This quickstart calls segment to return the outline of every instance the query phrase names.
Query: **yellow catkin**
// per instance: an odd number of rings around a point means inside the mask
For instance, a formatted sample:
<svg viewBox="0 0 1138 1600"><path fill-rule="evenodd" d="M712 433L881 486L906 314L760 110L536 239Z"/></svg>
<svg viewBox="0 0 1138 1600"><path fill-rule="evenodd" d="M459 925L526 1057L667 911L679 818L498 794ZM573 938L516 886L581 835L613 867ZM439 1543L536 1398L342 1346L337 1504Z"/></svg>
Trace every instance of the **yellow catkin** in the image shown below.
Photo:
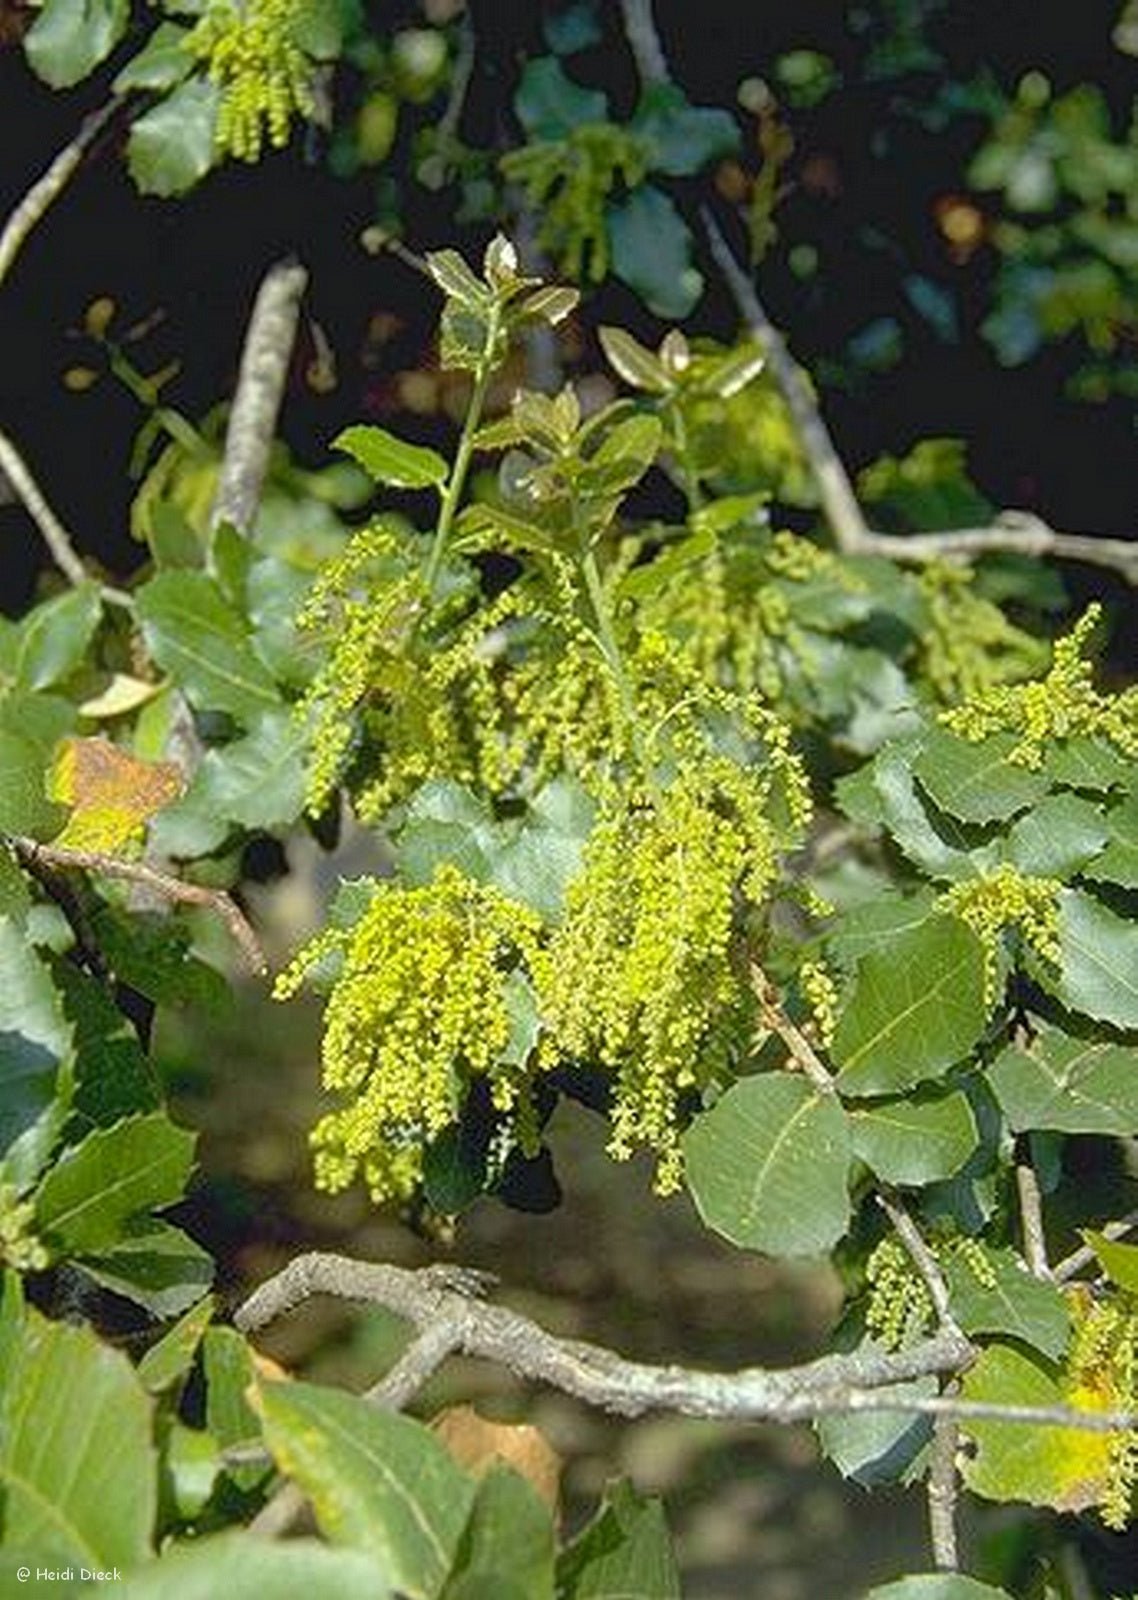
<svg viewBox="0 0 1138 1600"><path fill-rule="evenodd" d="M297 40L297 31L311 0L247 0L239 5L232 0L213 0L185 40L185 48L205 62L209 77L220 86L221 93L215 137L218 148L237 159L253 162L260 158L265 132L274 148L286 145L294 116L309 117L314 111L313 64Z"/></svg>
<svg viewBox="0 0 1138 1600"><path fill-rule="evenodd" d="M997 999L1000 941L1006 929L1016 929L1029 947L1044 960L1056 964L1061 957L1058 920L1058 896L1063 884L1057 879L1028 876L1006 863L990 872L954 885L937 900L938 907L963 920L979 938L984 950L986 995L990 1005Z"/></svg>

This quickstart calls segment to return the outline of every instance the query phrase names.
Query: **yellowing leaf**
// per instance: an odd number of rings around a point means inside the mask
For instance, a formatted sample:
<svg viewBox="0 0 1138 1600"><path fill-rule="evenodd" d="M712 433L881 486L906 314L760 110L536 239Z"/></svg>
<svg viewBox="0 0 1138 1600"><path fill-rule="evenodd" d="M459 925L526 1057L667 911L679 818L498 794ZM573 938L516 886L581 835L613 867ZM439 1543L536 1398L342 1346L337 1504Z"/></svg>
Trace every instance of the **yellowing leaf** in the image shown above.
<svg viewBox="0 0 1138 1600"><path fill-rule="evenodd" d="M498 1463L504 1463L526 1479L538 1494L553 1510L557 1510L561 1459L539 1429L532 1426L497 1423L482 1417L470 1406L454 1406L446 1409L433 1419L431 1427L457 1463L477 1477L482 1477Z"/></svg>
<svg viewBox="0 0 1138 1600"><path fill-rule="evenodd" d="M1000 1501L1019 1501L1063 1511L1079 1511L1099 1504L1108 1486L1112 1435L1078 1428L968 1419L962 1423L962 1431L974 1441L977 1451L963 1466L964 1481L975 1494ZM1067 1406L1090 1412L1115 1410L1118 1399L1104 1390L1085 1385L1066 1391L1050 1365L1009 1347L995 1345L986 1349L964 1379L963 1392L966 1399L1027 1406Z"/></svg>
<svg viewBox="0 0 1138 1600"><path fill-rule="evenodd" d="M107 740L96 738L69 738L61 742L47 780L48 797L71 807L71 815L62 833L53 841L56 845L108 854L120 852L139 839L149 818L180 795L185 781L179 768L172 763L141 761Z"/></svg>

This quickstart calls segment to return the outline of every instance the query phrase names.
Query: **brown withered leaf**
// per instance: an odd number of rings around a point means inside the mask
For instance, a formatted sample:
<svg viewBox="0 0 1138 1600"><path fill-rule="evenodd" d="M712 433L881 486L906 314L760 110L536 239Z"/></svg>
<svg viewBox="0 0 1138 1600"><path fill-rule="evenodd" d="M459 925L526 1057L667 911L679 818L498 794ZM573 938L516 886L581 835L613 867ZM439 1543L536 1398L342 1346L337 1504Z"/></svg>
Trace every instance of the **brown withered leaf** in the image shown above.
<svg viewBox="0 0 1138 1600"><path fill-rule="evenodd" d="M106 739L70 737L60 742L47 782L48 796L72 809L64 831L52 842L58 846L107 854L120 853L141 839L147 820L182 794L185 778L174 763L142 761Z"/></svg>
<svg viewBox="0 0 1138 1600"><path fill-rule="evenodd" d="M456 1462L479 1478L497 1463L504 1463L526 1479L555 1515L558 1511L561 1458L538 1429L532 1426L497 1423L481 1417L471 1406L450 1407L436 1415L430 1424Z"/></svg>

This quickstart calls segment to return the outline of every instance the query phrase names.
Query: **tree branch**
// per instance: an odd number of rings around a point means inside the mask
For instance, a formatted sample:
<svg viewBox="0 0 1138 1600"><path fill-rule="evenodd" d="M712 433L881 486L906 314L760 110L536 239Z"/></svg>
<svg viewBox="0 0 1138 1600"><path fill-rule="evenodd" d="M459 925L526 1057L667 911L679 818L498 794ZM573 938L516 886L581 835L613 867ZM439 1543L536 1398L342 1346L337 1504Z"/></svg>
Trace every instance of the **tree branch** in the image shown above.
<svg viewBox="0 0 1138 1600"><path fill-rule="evenodd" d="M798 1067L820 1092L829 1095L834 1094L834 1079L809 1040L803 1032L787 1015L780 1002L776 988L758 965L751 963L751 982L759 1005L761 1022L781 1039L787 1050L791 1062Z"/></svg>
<svg viewBox="0 0 1138 1600"><path fill-rule="evenodd" d="M0 233L0 283L4 280L28 237L61 193L81 163L87 151L124 101L113 98L86 118L74 138L60 150L44 173L25 194L10 213Z"/></svg>
<svg viewBox="0 0 1138 1600"><path fill-rule="evenodd" d="M1008 510L999 514L992 526L931 533L896 535L867 532L851 553L882 556L897 563L925 564L935 560L971 561L988 553L1009 552L1035 558L1051 558L1085 563L1117 571L1129 584L1138 586L1138 539L1120 539L1094 535L1057 532L1031 512Z"/></svg>
<svg viewBox="0 0 1138 1600"><path fill-rule="evenodd" d="M520 1377L548 1384L601 1409L632 1418L654 1410L701 1418L794 1423L834 1414L884 1413L998 1421L1108 1433L1138 1426L1138 1413L1081 1411L1062 1405L1008 1405L947 1395L898 1397L889 1387L921 1375L959 1373L976 1357L975 1347L957 1330L945 1329L915 1345L889 1353L872 1346L779 1370L755 1367L728 1373L637 1363L599 1346L554 1336L524 1314L473 1299L469 1276L452 1268L413 1270L316 1252L299 1256L254 1292L235 1312L235 1326L250 1335L319 1294L386 1308L436 1338L430 1348L442 1359L449 1350L498 1363ZM400 1377L401 1403L407 1402L414 1373L408 1352L406 1378Z"/></svg>
<svg viewBox="0 0 1138 1600"><path fill-rule="evenodd" d="M1048 1260L1040 1191L1037 1176L1029 1160L1021 1159L1016 1164L1015 1172L1025 1258L1034 1277L1048 1282L1052 1281L1052 1272Z"/></svg>
<svg viewBox="0 0 1138 1600"><path fill-rule="evenodd" d="M960 1430L957 1418L942 1415L935 1420L926 1493L929 1518L930 1539L935 1567L942 1571L956 1571L958 1567L958 1546L956 1520L958 1493L958 1479L956 1462Z"/></svg>
<svg viewBox="0 0 1138 1600"><path fill-rule="evenodd" d="M766 313L752 281L736 259L708 208L704 207L702 217L711 254L750 334L763 349L769 368L785 402L817 486L824 513L838 549L847 554L861 553L870 535L847 472L820 411L806 376L791 356L783 338Z"/></svg>
<svg viewBox="0 0 1138 1600"><path fill-rule="evenodd" d="M638 74L644 87L667 83L670 78L669 67L655 23L651 0L620 0L624 32L636 63Z"/></svg>
<svg viewBox="0 0 1138 1600"><path fill-rule="evenodd" d="M1088 1244L1079 1247L1055 1266L1052 1275L1055 1281L1061 1283L1068 1281L1097 1260L1096 1252ZM1106 1223L1099 1231L1109 1240L1121 1239L1138 1225L1138 1209L1117 1220Z"/></svg>
<svg viewBox="0 0 1138 1600"><path fill-rule="evenodd" d="M262 973L267 969L267 961L256 934L236 903L225 891L187 882L141 862L131 861L103 853L45 844L24 836L12 836L9 841L17 856L31 870L44 867L62 870L81 870L140 884L167 901L208 907L221 917L253 972Z"/></svg>
<svg viewBox="0 0 1138 1600"><path fill-rule="evenodd" d="M88 581L89 576L67 530L51 508L15 445L5 433L0 430L0 470L35 524L55 564L72 585L81 585Z"/></svg>
<svg viewBox="0 0 1138 1600"><path fill-rule="evenodd" d="M929 1293L934 1311L942 1328L959 1332L949 1308L949 1290L938 1261L904 1208L885 1194L878 1194L877 1199L909 1255Z"/></svg>
<svg viewBox="0 0 1138 1600"><path fill-rule="evenodd" d="M260 500L295 337L301 300L309 278L305 269L292 260L276 263L266 274L257 293L244 344L237 386L229 418L221 471L210 521L214 528L227 521L242 534L250 532Z"/></svg>

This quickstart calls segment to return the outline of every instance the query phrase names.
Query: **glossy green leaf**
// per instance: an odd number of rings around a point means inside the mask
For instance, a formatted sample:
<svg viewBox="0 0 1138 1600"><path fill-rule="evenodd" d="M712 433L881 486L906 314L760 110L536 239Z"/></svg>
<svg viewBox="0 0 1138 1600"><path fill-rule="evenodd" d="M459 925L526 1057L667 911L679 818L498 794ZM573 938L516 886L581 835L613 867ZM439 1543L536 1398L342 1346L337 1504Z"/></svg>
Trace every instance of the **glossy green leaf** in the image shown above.
<svg viewBox="0 0 1138 1600"><path fill-rule="evenodd" d="M900 1185L920 1185L951 1176L964 1165L979 1143L978 1130L968 1098L957 1090L944 1095L920 1095L850 1109L850 1124L853 1153L882 1181Z"/></svg>
<svg viewBox="0 0 1138 1600"><path fill-rule="evenodd" d="M266 713L247 736L207 750L185 795L158 815L149 831L154 848L179 858L205 855L220 846L234 830L271 831L294 825L304 812L306 731L287 709Z"/></svg>
<svg viewBox="0 0 1138 1600"><path fill-rule="evenodd" d="M553 1600L555 1543L551 1512L528 1482L510 1468L498 1465L482 1479L450 1574L439 1600L519 1600Z"/></svg>
<svg viewBox="0 0 1138 1600"><path fill-rule="evenodd" d="M975 1454L962 1460L962 1476L973 1493L999 1501L1020 1501L1064 1511L1084 1510L1100 1500L1106 1482L1111 1444L1109 1435L1066 1427L965 1419L960 1428L976 1444ZM983 1351L963 1379L962 1392L966 1399L1010 1405L1061 1406L1067 1402L1053 1368L1042 1359L1009 1346L993 1345Z"/></svg>
<svg viewBox="0 0 1138 1600"><path fill-rule="evenodd" d="M608 104L606 96L599 91L582 87L569 78L557 60L551 57L542 57L526 62L513 105L519 120L531 140L561 140L581 124L601 122L606 118Z"/></svg>
<svg viewBox="0 0 1138 1600"><path fill-rule="evenodd" d="M175 1515L181 1520L192 1521L200 1517L211 1497L221 1474L222 1462L216 1442L205 1430L187 1425L175 1418L162 1431L160 1438L163 1487Z"/></svg>
<svg viewBox="0 0 1138 1600"><path fill-rule="evenodd" d="M1132 1294L1138 1295L1138 1246L1108 1239L1104 1234L1093 1230L1083 1230L1084 1241L1090 1246L1107 1277L1116 1285Z"/></svg>
<svg viewBox="0 0 1138 1600"><path fill-rule="evenodd" d="M731 1087L710 1110L696 1117L683 1140L686 1180L703 1221L736 1244L781 1257L816 1255L830 1249L844 1234L849 1222L848 1172L850 1159L850 1135L847 1120L835 1097L818 1094L800 1075L774 1072L749 1078Z"/></svg>
<svg viewBox="0 0 1138 1600"><path fill-rule="evenodd" d="M82 663L101 618L100 587L94 583L83 583L34 608L21 623L15 661L15 683L17 687L32 690L45 689L71 676Z"/></svg>
<svg viewBox="0 0 1138 1600"><path fill-rule="evenodd" d="M113 88L118 95L131 90L145 90L158 91L171 89L188 77L196 65L194 55L183 46L190 30L166 20L159 24L141 49L128 61L115 78Z"/></svg>
<svg viewBox="0 0 1138 1600"><path fill-rule="evenodd" d="M556 327L577 308L580 300L580 293L575 289L560 285L545 285L528 293L512 312L512 317L518 321L529 320L543 321L550 327Z"/></svg>
<svg viewBox="0 0 1138 1600"><path fill-rule="evenodd" d="M125 1355L101 1343L89 1328L50 1322L28 1308L17 1349L0 1370L0 1409L7 1421L0 1439L0 1486L4 1493L4 1543L7 1550L36 1548L59 1564L72 1561L96 1568L131 1565L149 1555L156 1507L156 1456L151 1440L151 1404Z"/></svg>
<svg viewBox="0 0 1138 1600"><path fill-rule="evenodd" d="M476 313L486 311L490 302L489 291L458 252L448 249L429 253L426 258L427 266L431 276L446 296L465 309Z"/></svg>
<svg viewBox="0 0 1138 1600"><path fill-rule="evenodd" d="M938 1075L966 1056L981 1036L987 1017L982 948L971 930L953 918L934 915L924 923L898 936L891 946L872 950L860 960L840 1015L831 1051L840 1068L839 1087L843 1094L868 1095L896 1093Z"/></svg>
<svg viewBox="0 0 1138 1600"><path fill-rule="evenodd" d="M194 1303L155 1344L146 1351L137 1368L139 1379L150 1393L156 1394L173 1387L185 1378L193 1366L201 1340L215 1313L216 1305L213 1296L206 1295Z"/></svg>
<svg viewBox="0 0 1138 1600"><path fill-rule="evenodd" d="M703 292L703 278L692 262L692 239L690 230L670 197L650 183L637 188L626 200L608 211L613 272L638 295L656 316L677 320L687 316Z"/></svg>
<svg viewBox="0 0 1138 1600"><path fill-rule="evenodd" d="M310 1498L320 1530L334 1543L370 1552L390 1574L393 1585L413 1600L429 1600L438 1595L453 1563L475 1496L475 1484L456 1466L441 1442L425 1426L346 1393L299 1382L262 1384L258 1393L266 1443L280 1467Z"/></svg>
<svg viewBox="0 0 1138 1600"><path fill-rule="evenodd" d="M915 774L936 805L943 811L966 822L979 823L1008 819L1040 798L1047 791L1048 779L1041 773L1010 763L1008 757L1018 741L1014 734L997 734L975 744L941 727L931 727L922 736L920 749L914 763Z"/></svg>
<svg viewBox="0 0 1138 1600"><path fill-rule="evenodd" d="M1111 811L1105 818L1107 841L1105 849L1085 866L1085 876L1095 880L1116 884L1129 889L1138 888L1138 795L1132 795Z"/></svg>
<svg viewBox="0 0 1138 1600"><path fill-rule="evenodd" d="M447 479L449 468L445 459L433 450L411 444L377 426L357 425L343 430L332 442L332 447L349 455L377 482L404 489L422 489L442 485Z"/></svg>
<svg viewBox="0 0 1138 1600"><path fill-rule="evenodd" d="M71 87L89 74L112 50L125 31L130 13L129 0L45 0L23 43L30 64L39 77L56 89Z"/></svg>
<svg viewBox="0 0 1138 1600"><path fill-rule="evenodd" d="M843 969L852 970L863 956L876 949L890 949L897 938L923 925L932 915L934 896L930 890L922 889L913 894L886 894L853 907L840 918L826 941L827 954Z"/></svg>
<svg viewBox="0 0 1138 1600"><path fill-rule="evenodd" d="M676 387L675 382L660 358L620 327L602 326L599 331L599 339L606 358L619 377L632 388L649 393L664 395L671 393Z"/></svg>
<svg viewBox="0 0 1138 1600"><path fill-rule="evenodd" d="M4 1153L10 1177L26 1182L33 1178L45 1160L70 1099L74 1036L48 968L28 942L25 933L8 916L0 919L0 1068L0 1155Z"/></svg>
<svg viewBox="0 0 1138 1600"><path fill-rule="evenodd" d="M36 1227L60 1249L72 1254L98 1253L117 1241L125 1221L138 1213L171 1204L182 1198L193 1162L196 1135L175 1126L163 1112L156 1112L93 1131L79 1144L69 1148L42 1181L36 1195Z"/></svg>
<svg viewBox="0 0 1138 1600"><path fill-rule="evenodd" d="M1130 1135L1138 1133L1138 1077L1134 1049L1102 1040L1074 1037L1045 1024L1029 1044L1006 1046L988 1071L988 1081L1013 1131L1048 1130L1070 1133Z"/></svg>
<svg viewBox="0 0 1138 1600"><path fill-rule="evenodd" d="M75 1264L91 1278L110 1291L145 1308L155 1318L164 1319L178 1315L201 1300L214 1280L214 1264L211 1255L174 1225L157 1218L147 1217L126 1223L121 1237L108 1250L84 1256Z"/></svg>
<svg viewBox="0 0 1138 1600"><path fill-rule="evenodd" d="M1007 1592L962 1574L938 1572L912 1575L873 1589L867 1593L864 1600L1011 1600Z"/></svg>
<svg viewBox="0 0 1138 1600"><path fill-rule="evenodd" d="M1083 867L1102 849L1109 836L1108 824L1100 805L1084 796L1063 792L1044 797L1014 823L1008 834L1007 849L1010 859L1021 871L1031 875L1066 877Z"/></svg>
<svg viewBox="0 0 1138 1600"><path fill-rule="evenodd" d="M1138 923L1119 916L1088 894L1075 890L1064 890L1059 897L1060 972L1057 979L1048 978L1048 984L1064 1004L1081 1013L1124 1029L1138 1028Z"/></svg>
<svg viewBox="0 0 1138 1600"><path fill-rule="evenodd" d="M740 129L729 112L718 108L699 108L691 105L678 87L668 84L655 84L646 89L629 127L648 141L650 168L670 176L692 176L710 162L739 149Z"/></svg>
<svg viewBox="0 0 1138 1600"><path fill-rule="evenodd" d="M608 1490L606 1499L596 1517L558 1557L556 1572L558 1594L566 1600L672 1600L681 1600L680 1581L662 1505L657 1500L641 1498L627 1482L619 1481Z"/></svg>
<svg viewBox="0 0 1138 1600"><path fill-rule="evenodd" d="M174 680L197 710L227 711L242 722L252 724L268 710L279 708L280 700L270 674L251 647L246 623L224 598L214 579L202 572L172 571L159 573L137 592L136 602L147 645L155 660Z"/></svg>
<svg viewBox="0 0 1138 1600"><path fill-rule="evenodd" d="M983 1248L984 1268L979 1276L966 1251L953 1252L945 1265L945 1276L950 1288L950 1309L965 1333L1013 1337L1055 1359L1066 1349L1070 1330L1070 1317L1065 1298L1057 1285L1034 1278L1013 1250Z"/></svg>
<svg viewBox="0 0 1138 1600"><path fill-rule="evenodd" d="M127 148L129 171L140 193L168 197L184 194L204 177L216 160L215 134L220 94L218 86L202 75L193 75L132 122Z"/></svg>
<svg viewBox="0 0 1138 1600"><path fill-rule="evenodd" d="M373 1557L349 1550L333 1550L311 1538L274 1542L249 1533L229 1532L175 1546L160 1559L135 1569L114 1586L119 1600L216 1600L223 1594L226 1600L297 1600L297 1596L310 1596L314 1600L389 1600L393 1593L383 1568Z"/></svg>

